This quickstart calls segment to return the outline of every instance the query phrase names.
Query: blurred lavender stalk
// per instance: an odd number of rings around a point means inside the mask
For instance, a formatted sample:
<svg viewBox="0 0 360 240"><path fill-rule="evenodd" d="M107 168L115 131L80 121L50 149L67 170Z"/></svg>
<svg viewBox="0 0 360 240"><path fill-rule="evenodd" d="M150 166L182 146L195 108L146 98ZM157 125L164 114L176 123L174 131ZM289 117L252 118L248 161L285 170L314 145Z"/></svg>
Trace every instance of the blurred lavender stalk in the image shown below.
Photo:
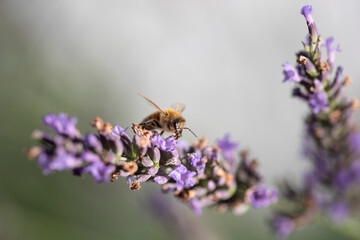
<svg viewBox="0 0 360 240"><path fill-rule="evenodd" d="M201 239L218 240L223 239L218 236L202 222L185 214L183 211L179 211L174 204L168 197L160 195L155 192L150 192L145 199L141 199L141 205L143 208L143 212L147 213L152 221L158 221L161 226L165 229L170 232L172 237L179 240L197 239Z"/></svg>
<svg viewBox="0 0 360 240"><path fill-rule="evenodd" d="M277 192L261 185L262 178L257 170L258 163L254 160L250 160L249 153L242 151L240 163L237 158L237 144L231 141L229 135L210 146L205 138L190 144L176 141L172 135L164 139L158 133L143 129L137 124L133 124L134 136L130 137L123 128L106 123L98 117L90 123L98 130L98 134L88 133L83 137L76 127L77 120L62 113L58 115L51 113L43 117L43 123L53 130L55 134L44 131L37 130L33 132L32 137L40 142L39 145L28 149L28 157L36 158L45 175L56 171L71 170L74 175L81 176L88 173L98 182L112 182L121 177L125 177L131 190L139 190L142 182L153 182L161 186L162 192L171 192L179 199L190 207L194 213L201 215L203 207L211 206L220 211L229 210L236 214L244 213L250 205L255 208L268 206L277 200Z"/></svg>
<svg viewBox="0 0 360 240"><path fill-rule="evenodd" d="M309 31L309 37L304 45L304 49L297 53L297 63L295 68L288 63L283 64L284 82L294 82L293 96L297 97L307 103L311 112L305 121L306 125L306 132L304 154L310 160L312 167L305 175L303 188L293 186L285 180L281 186L281 198L271 224L279 238L285 238L294 230L312 221L316 213L325 213L333 223L342 224L349 218L359 213L360 201L360 134L353 120L353 113L360 105L357 99L350 99L343 95L343 87L351 84L351 78L343 75L343 67L338 67L335 71L334 67L335 53L341 50L339 46L333 46L334 39L330 37L323 41L318 33L315 23L312 17L312 6L304 6L301 10L301 14L305 17ZM322 48L327 51L327 59L322 61ZM355 225L358 229L360 224Z"/></svg>

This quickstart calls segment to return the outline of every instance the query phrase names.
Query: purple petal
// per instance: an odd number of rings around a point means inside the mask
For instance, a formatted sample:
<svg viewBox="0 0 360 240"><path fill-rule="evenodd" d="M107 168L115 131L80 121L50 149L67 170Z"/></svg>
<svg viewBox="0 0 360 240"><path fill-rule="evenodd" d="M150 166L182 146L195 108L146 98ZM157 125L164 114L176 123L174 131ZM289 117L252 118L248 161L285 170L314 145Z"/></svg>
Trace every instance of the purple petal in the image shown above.
<svg viewBox="0 0 360 240"><path fill-rule="evenodd" d="M154 165L153 161L149 158L147 157L143 157L141 161L141 162L144 167L150 167Z"/></svg>
<svg viewBox="0 0 360 240"><path fill-rule="evenodd" d="M312 13L312 6L308 5L304 5L306 6L303 6L301 10L301 14L305 17L306 21L310 23L314 23L314 21L311 15Z"/></svg>
<svg viewBox="0 0 360 240"><path fill-rule="evenodd" d="M154 178L154 181L159 184L161 185L167 183L168 179L166 177L162 176L158 176Z"/></svg>
<svg viewBox="0 0 360 240"><path fill-rule="evenodd" d="M301 79L298 73L294 67L292 66L287 62L286 62L281 66L285 69L283 71L284 77L283 82L290 81L300 82L301 80Z"/></svg>

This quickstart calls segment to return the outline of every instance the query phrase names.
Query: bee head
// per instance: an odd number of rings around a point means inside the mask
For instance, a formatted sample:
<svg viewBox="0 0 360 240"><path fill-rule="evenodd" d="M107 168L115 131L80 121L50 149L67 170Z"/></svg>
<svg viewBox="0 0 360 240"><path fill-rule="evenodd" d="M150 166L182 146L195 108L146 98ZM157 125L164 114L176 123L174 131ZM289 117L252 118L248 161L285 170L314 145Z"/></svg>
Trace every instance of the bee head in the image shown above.
<svg viewBox="0 0 360 240"><path fill-rule="evenodd" d="M169 121L169 129L175 134L174 136L176 140L182 136L182 132L186 124L186 123L185 119L181 118L177 118L172 121Z"/></svg>

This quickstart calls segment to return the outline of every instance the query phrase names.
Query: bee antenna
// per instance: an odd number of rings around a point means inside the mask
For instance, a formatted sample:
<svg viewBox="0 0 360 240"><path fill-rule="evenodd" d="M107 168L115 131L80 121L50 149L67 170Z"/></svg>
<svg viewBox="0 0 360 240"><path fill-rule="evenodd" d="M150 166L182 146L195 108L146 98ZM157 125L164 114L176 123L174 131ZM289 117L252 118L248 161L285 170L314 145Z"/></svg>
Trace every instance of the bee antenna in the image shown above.
<svg viewBox="0 0 360 240"><path fill-rule="evenodd" d="M189 130L197 139L197 135L189 128L185 127L183 128Z"/></svg>

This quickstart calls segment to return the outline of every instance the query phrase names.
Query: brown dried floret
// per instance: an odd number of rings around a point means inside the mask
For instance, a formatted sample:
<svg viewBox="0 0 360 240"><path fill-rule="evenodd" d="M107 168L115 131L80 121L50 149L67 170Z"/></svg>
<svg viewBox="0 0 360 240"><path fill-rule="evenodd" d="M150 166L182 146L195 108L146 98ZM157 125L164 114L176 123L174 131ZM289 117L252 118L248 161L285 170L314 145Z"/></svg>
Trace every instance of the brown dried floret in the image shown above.
<svg viewBox="0 0 360 240"><path fill-rule="evenodd" d="M192 145L195 149L202 149L206 147L208 142L208 139L206 137L202 137L199 141L195 141Z"/></svg>
<svg viewBox="0 0 360 240"><path fill-rule="evenodd" d="M329 66L328 62L324 61L326 62L321 62L319 65L319 69L322 71L326 71L324 70L329 71L330 70L330 66Z"/></svg>
<svg viewBox="0 0 360 240"><path fill-rule="evenodd" d="M178 198L182 199L183 200L188 200L194 197L196 194L194 190L190 190L182 189L183 190L178 191L180 190L174 191L174 195Z"/></svg>
<svg viewBox="0 0 360 240"><path fill-rule="evenodd" d="M130 162L125 162L121 165L123 170L130 173L130 175L134 175L137 170L138 170L138 166L136 162L132 161L128 161Z"/></svg>
<svg viewBox="0 0 360 240"><path fill-rule="evenodd" d="M332 112L331 112L329 116L330 121L333 123L337 122L339 119L341 115L341 111L340 110L336 110Z"/></svg>
<svg viewBox="0 0 360 240"><path fill-rule="evenodd" d="M98 131L107 133L111 133L112 125L110 123L106 123L98 116L96 116L95 119L90 122L90 124L98 130Z"/></svg>
<svg viewBox="0 0 360 240"><path fill-rule="evenodd" d="M299 55L297 59L297 63L301 65L303 65L307 63L307 58L301 55Z"/></svg>
<svg viewBox="0 0 360 240"><path fill-rule="evenodd" d="M139 181L138 180L134 180L129 186L130 189L133 190L137 190L141 189L141 186Z"/></svg>
<svg viewBox="0 0 360 240"><path fill-rule="evenodd" d="M343 83L346 87L347 86L351 85L352 81L352 78L350 76L346 76L343 81Z"/></svg>
<svg viewBox="0 0 360 240"><path fill-rule="evenodd" d="M354 110L356 110L360 108L360 102L357 98L353 98L351 104L351 108Z"/></svg>
<svg viewBox="0 0 360 240"><path fill-rule="evenodd" d="M27 157L31 160L32 160L38 157L42 151L43 150L39 147L36 146L32 147L31 147L25 150Z"/></svg>

